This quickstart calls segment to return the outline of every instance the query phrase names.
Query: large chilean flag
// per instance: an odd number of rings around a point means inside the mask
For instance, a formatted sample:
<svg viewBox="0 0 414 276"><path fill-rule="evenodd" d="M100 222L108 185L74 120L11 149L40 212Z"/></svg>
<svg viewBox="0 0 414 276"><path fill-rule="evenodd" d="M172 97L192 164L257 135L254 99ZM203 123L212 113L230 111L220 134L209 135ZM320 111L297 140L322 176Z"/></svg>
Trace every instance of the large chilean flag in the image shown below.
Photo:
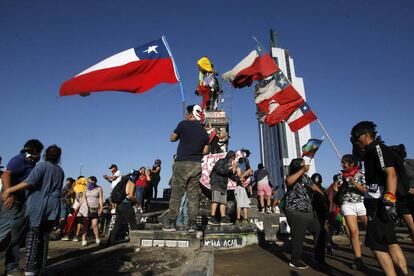
<svg viewBox="0 0 414 276"><path fill-rule="evenodd" d="M85 70L71 79L63 83L60 89L60 96L77 95L75 94L86 95L92 92L107 91L122 91L136 93L141 93L146 91L160 83L173 83L180 82L174 66L174 63L164 37L163 37L144 45L126 50L110 57Z"/></svg>

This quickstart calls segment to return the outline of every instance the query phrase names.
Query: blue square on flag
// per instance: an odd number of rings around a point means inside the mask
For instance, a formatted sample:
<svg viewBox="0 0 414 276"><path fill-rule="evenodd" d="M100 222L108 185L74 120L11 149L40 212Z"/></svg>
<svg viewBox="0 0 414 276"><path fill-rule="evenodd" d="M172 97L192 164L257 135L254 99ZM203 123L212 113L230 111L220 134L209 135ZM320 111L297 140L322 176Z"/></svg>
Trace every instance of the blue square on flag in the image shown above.
<svg viewBox="0 0 414 276"><path fill-rule="evenodd" d="M167 49L161 37L158 39L143 45L134 48L135 52L135 53L140 60L148 59L152 59L169 58L169 54Z"/></svg>
<svg viewBox="0 0 414 276"><path fill-rule="evenodd" d="M291 84L289 82L281 70L278 70L275 74L275 82L276 84L281 90L285 88L289 85Z"/></svg>

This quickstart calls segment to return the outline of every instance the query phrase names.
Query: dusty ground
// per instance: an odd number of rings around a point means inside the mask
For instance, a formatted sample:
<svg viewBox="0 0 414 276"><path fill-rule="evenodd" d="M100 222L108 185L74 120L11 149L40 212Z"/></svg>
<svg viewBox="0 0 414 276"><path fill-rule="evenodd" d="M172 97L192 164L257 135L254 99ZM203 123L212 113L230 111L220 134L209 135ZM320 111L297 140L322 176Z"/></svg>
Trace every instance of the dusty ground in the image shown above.
<svg viewBox="0 0 414 276"><path fill-rule="evenodd" d="M363 246L363 259L367 268L364 272L353 271L350 267L353 260L352 250L346 237L342 236L335 236L334 241L339 244L333 255L327 254L326 261L330 266L322 268L312 263L312 256L311 237L307 237L304 247L304 259L311 267L305 270L298 270L287 266L290 256L288 247L275 244L256 245L241 249L214 250L214 274L218 276L231 275L310 275L382 275L377 263L370 251ZM191 262L191 254L183 249L149 248L142 249L137 253L134 248L122 248L109 253L100 254L98 259L62 275L101 275L178 275L177 267L186 262ZM97 246L93 243L85 247L81 247L80 242L58 240L50 242L48 265L80 256L84 258L93 252L104 248L104 246ZM401 245L407 259L412 274L414 270L414 247L411 240L401 238ZM4 272L4 253L0 253L0 273ZM23 267L24 255L24 248L21 252L21 267ZM401 237L407 236L404 232Z"/></svg>
<svg viewBox="0 0 414 276"><path fill-rule="evenodd" d="M275 244L257 245L242 249L215 251L214 256L215 268L214 272L215 276L234 275L256 275L254 276L263 275L269 276L274 275L383 275L373 255L369 249L363 246L363 260L366 266L363 272L352 270L351 266L354 258L352 249L349 245L348 239L344 236L335 236L334 240L339 246L334 250L334 254L326 254L327 267L319 267L312 261L313 257L313 248L311 247L312 237L310 236L305 240L303 260L311 267L305 270L294 269L288 265L290 258L290 248L285 246L280 246ZM411 274L413 274L414 268L414 246L410 240L404 238L400 239L401 245L407 259Z"/></svg>

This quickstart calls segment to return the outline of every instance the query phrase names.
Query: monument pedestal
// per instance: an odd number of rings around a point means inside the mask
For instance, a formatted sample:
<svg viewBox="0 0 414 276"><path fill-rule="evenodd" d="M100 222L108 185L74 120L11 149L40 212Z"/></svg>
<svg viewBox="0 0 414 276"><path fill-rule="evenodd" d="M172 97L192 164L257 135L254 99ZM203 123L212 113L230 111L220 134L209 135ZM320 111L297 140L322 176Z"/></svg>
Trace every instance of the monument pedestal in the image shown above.
<svg viewBox="0 0 414 276"><path fill-rule="evenodd" d="M257 232L254 226L238 226L234 225L226 226L212 226L208 225L205 229L204 234L204 241L203 245L207 247L211 247L217 249L241 248L249 245L258 244Z"/></svg>

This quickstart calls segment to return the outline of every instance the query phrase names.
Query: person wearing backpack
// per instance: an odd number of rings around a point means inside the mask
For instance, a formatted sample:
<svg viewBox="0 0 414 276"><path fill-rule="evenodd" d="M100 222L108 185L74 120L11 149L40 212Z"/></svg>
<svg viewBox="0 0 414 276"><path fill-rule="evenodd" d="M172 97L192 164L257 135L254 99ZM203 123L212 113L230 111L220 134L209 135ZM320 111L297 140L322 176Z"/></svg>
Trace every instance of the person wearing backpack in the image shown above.
<svg viewBox="0 0 414 276"><path fill-rule="evenodd" d="M414 223L413 219L414 213L414 159L406 159L407 155L405 147L403 144L389 147L394 150L403 161L404 163L404 167L406 172L409 189L409 193L405 196L398 200L396 205L398 214L402 217L408 228L412 240L414 243Z"/></svg>
<svg viewBox="0 0 414 276"><path fill-rule="evenodd" d="M116 209L116 216L114 226L110 233L108 241L108 246L116 243L118 236L122 229L122 223L125 219L127 221L131 229L134 230L138 229L137 220L136 222L135 212L133 207L136 201L135 196L135 183L131 180L131 175L127 175L122 177L120 182L113 188L111 195L111 201L117 204Z"/></svg>
<svg viewBox="0 0 414 276"><path fill-rule="evenodd" d="M397 193L401 195L404 194L403 182L398 183L398 181L403 179L403 174L404 170L392 150L382 143L377 135L376 126L372 121L362 121L355 125L351 131L351 141L354 147L354 152L363 158L365 170L367 192L364 197L364 202L367 212L368 220L365 243L373 252L382 269L386 275L397 275L396 268L400 270L402 274L408 275L408 271L406 259L397 239L395 231L395 220L397 216L396 204L397 200Z"/></svg>

